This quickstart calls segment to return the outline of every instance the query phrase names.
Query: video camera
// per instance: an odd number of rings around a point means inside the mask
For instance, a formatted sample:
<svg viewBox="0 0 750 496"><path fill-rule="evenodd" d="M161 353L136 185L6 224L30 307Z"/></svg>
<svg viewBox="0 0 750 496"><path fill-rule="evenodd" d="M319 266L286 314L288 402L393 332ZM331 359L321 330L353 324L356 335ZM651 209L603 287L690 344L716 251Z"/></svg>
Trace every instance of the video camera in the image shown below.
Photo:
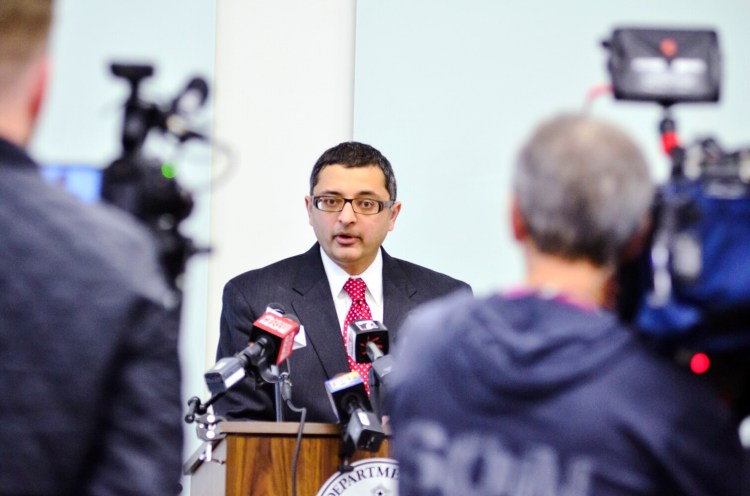
<svg viewBox="0 0 750 496"><path fill-rule="evenodd" d="M202 78L195 77L169 103L161 105L143 100L139 91L143 80L153 75L153 66L145 65L111 64L112 74L126 80L130 87L130 96L126 99L122 131L122 155L105 168L102 175L102 199L130 213L151 229L158 243L160 262L167 281L178 297L181 293L180 282L188 258L198 252L191 240L179 232L180 223L190 215L193 207L193 197L179 185L170 167L164 165L162 161L146 156L143 150L146 139L152 130L175 137L180 145L191 139L206 140L205 136L189 128L187 121L207 101L208 85Z"/></svg>
<svg viewBox="0 0 750 496"><path fill-rule="evenodd" d="M664 114L659 127L664 150L672 160L670 178L659 187L652 210L652 228L646 248L639 258L621 269L618 308L624 320L632 323L646 339L697 374L702 374L719 389L741 417L750 413L750 242L750 148L726 152L713 137L701 139L687 146L681 146L669 108L678 103L717 102L720 96L721 60L717 32L707 29L697 30L618 28L604 44L610 55L608 62L614 96L617 100L655 102L663 107Z"/></svg>

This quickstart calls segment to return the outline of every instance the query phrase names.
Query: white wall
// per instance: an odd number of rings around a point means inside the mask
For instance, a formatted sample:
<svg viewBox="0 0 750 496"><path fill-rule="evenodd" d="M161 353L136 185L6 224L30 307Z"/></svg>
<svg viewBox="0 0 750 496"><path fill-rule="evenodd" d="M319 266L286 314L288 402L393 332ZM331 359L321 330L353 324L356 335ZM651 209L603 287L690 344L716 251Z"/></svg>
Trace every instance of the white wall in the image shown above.
<svg viewBox="0 0 750 496"><path fill-rule="evenodd" d="M393 254L439 269L467 281L480 293L518 282L521 276L520 253L510 238L507 210L510 169L520 143L539 120L561 110L581 110L588 89L609 79L605 69L606 53L599 44L616 25L710 27L718 30L725 63L723 93L721 104L676 107L675 114L683 139L694 139L698 133L713 133L729 146L750 145L750 100L747 96L750 79L748 58L750 2L736 0L709 2L680 0L607 2L593 0L504 2L493 0L359 0L357 18L354 138L374 145L389 157L396 171L403 208L395 230L384 244ZM668 167L658 147L659 107L650 104L616 103L606 97L595 101L592 112L627 127L649 154L658 177L664 177Z"/></svg>
<svg viewBox="0 0 750 496"><path fill-rule="evenodd" d="M51 44L53 67L50 91L32 149L37 157L45 162L68 162L104 166L120 153L119 137L124 99L128 96L127 84L110 75L109 64L114 61L133 63L152 63L155 67L155 74L144 86L143 96L159 101L169 99L181 89L192 75L201 74L209 78L213 77L215 29L215 0L205 0L187 5L180 0L55 0L56 9Z"/></svg>

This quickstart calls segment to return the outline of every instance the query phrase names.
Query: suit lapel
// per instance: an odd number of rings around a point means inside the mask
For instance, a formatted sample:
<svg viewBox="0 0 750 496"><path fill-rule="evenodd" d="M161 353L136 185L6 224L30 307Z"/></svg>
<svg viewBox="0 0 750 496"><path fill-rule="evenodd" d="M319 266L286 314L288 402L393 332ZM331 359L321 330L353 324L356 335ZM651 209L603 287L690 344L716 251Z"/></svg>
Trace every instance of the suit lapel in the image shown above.
<svg viewBox="0 0 750 496"><path fill-rule="evenodd" d="M332 377L338 373L348 371L349 367L341 336L337 317L331 294L330 288L321 259L319 244L316 243L304 256L301 265L292 285L292 289L298 295L291 303L295 313L304 327L308 346L312 347L328 377Z"/></svg>
<svg viewBox="0 0 750 496"><path fill-rule="evenodd" d="M383 259L383 285L384 311L383 324L390 330L392 339L395 339L395 335L405 316L414 306L411 298L416 292L416 288L411 282L399 264L394 258L387 254L385 250L381 248Z"/></svg>
<svg viewBox="0 0 750 496"><path fill-rule="evenodd" d="M322 263L319 244L316 243L302 258L300 266L292 284L292 289L298 295L290 302L294 312L298 317L305 329L307 343L315 352L326 375L330 377L349 370L348 360L342 342L338 320L333 302L329 284ZM412 299L417 290L396 260L381 249L383 257L383 270L384 324L390 329L392 339L395 339L397 330L406 315L414 306Z"/></svg>

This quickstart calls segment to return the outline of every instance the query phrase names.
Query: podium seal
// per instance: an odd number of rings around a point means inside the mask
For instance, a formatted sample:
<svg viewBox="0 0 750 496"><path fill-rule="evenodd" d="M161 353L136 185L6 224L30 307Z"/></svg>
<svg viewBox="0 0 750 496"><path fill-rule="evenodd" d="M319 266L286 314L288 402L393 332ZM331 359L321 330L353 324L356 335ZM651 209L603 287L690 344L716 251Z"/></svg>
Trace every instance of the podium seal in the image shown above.
<svg viewBox="0 0 750 496"><path fill-rule="evenodd" d="M397 496L398 476L398 464L394 459L386 458L368 458L350 464L353 470L345 472L337 472L328 479L315 496Z"/></svg>

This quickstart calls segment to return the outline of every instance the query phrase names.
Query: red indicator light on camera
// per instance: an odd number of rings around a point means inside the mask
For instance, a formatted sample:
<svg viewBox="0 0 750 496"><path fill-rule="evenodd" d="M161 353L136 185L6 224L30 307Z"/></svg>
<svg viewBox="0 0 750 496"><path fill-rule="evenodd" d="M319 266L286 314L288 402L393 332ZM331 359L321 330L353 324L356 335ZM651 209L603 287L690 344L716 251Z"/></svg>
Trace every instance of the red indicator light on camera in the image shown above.
<svg viewBox="0 0 750 496"><path fill-rule="evenodd" d="M706 354L702 353L695 353L692 357L690 361L690 368L693 373L698 374L702 374L708 371L710 364L710 359Z"/></svg>

